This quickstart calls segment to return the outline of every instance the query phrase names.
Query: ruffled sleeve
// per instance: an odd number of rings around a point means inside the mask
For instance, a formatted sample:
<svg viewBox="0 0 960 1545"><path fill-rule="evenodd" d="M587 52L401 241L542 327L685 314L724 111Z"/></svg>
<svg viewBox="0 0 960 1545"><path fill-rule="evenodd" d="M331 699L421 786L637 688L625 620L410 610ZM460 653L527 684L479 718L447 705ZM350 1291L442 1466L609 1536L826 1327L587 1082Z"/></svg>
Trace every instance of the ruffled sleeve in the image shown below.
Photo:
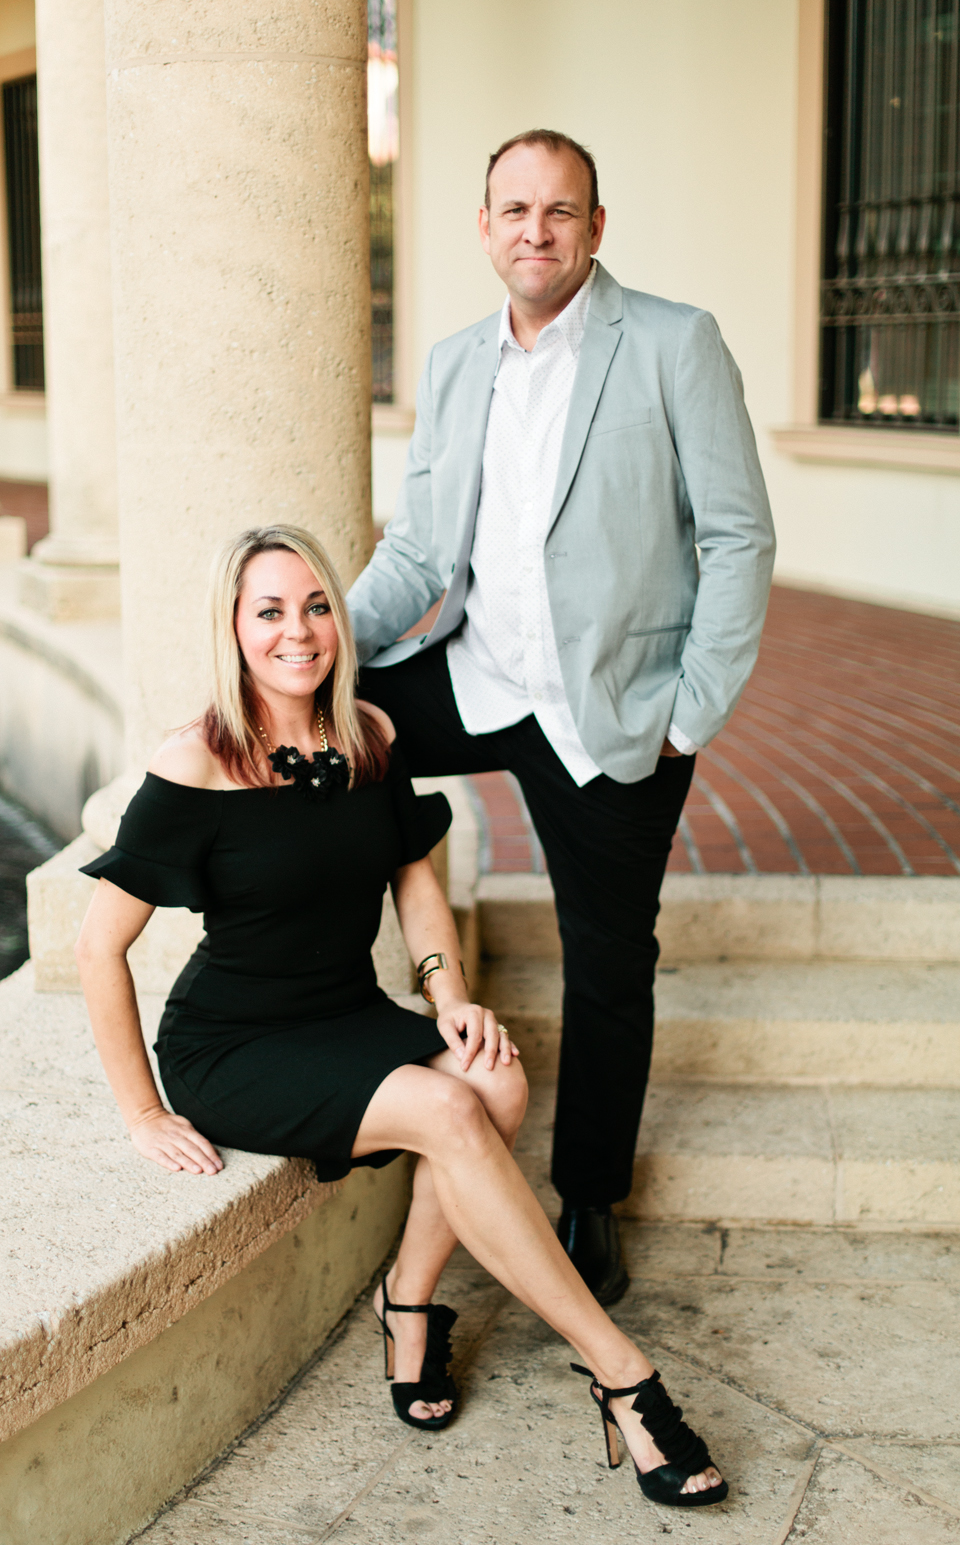
<svg viewBox="0 0 960 1545"><path fill-rule="evenodd" d="M81 868L81 872L95 879L103 877L131 895L154 906L183 907L202 912L209 902L204 881L204 867L219 825L222 795L215 791L196 789L176 784L149 773L122 817L115 845L100 857Z"/></svg>
<svg viewBox="0 0 960 1545"><path fill-rule="evenodd" d="M412 863L426 856L445 834L451 825L452 813L448 800L439 792L418 796L414 791L402 752L395 742L392 749L389 777L391 781L394 807L401 840L401 866Z"/></svg>

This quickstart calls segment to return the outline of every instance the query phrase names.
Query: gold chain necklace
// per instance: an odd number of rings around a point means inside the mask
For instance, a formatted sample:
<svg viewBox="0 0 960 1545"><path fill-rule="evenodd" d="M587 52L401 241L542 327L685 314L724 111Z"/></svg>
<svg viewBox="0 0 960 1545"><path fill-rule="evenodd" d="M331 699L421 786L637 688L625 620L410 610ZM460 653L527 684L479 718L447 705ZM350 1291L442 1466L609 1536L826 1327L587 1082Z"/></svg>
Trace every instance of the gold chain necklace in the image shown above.
<svg viewBox="0 0 960 1545"><path fill-rule="evenodd" d="M318 706L316 723L321 743L321 752L327 752L329 748L325 728L323 709ZM274 755L277 749L269 740L263 727L258 725L258 731L264 743L268 756Z"/></svg>

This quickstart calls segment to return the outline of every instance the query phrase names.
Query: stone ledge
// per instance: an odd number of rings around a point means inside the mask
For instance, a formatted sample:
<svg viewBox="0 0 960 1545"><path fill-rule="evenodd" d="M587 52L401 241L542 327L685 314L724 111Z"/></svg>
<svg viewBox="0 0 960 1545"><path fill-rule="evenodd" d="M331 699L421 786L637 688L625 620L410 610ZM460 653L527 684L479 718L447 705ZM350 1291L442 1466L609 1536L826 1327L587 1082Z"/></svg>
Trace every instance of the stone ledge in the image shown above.
<svg viewBox="0 0 960 1545"><path fill-rule="evenodd" d="M119 619L121 603L119 565L62 565L46 562L38 556L23 559L20 568L19 598L22 605L55 622L81 622Z"/></svg>
<svg viewBox="0 0 960 1545"><path fill-rule="evenodd" d="M960 471L960 439L955 431L940 433L838 424L800 424L774 428L769 432L775 448L781 453L801 461L956 474Z"/></svg>
<svg viewBox="0 0 960 1545"><path fill-rule="evenodd" d="M0 1445L0 1537L6 1545L121 1545L143 1528L169 1498L192 1480L264 1410L318 1349L378 1269L399 1228L409 1195L409 1167L396 1163L381 1170L359 1169L321 1206L151 1340Z"/></svg>
<svg viewBox="0 0 960 1545"><path fill-rule="evenodd" d="M339 1186L318 1184L307 1162L224 1150L225 1168L217 1178L167 1174L133 1151L99 1065L82 1000L70 994L36 998L29 964L0 986L5 1051L1 1093L6 1176L3 1235L9 1256L0 1303L0 1439L8 1436L90 1383L207 1297L338 1192ZM146 1037L152 1040L162 1003L146 998L142 1005Z"/></svg>

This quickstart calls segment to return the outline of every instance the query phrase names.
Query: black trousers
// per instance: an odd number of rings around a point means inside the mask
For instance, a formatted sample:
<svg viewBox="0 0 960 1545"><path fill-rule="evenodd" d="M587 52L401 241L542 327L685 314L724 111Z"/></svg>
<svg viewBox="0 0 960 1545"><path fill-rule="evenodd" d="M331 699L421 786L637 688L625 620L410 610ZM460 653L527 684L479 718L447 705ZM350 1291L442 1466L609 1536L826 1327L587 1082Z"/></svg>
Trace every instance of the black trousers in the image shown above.
<svg viewBox="0 0 960 1545"><path fill-rule="evenodd" d="M567 1204L604 1206L624 1198L631 1190L634 1153L652 1052L654 975L658 951L654 930L666 861L693 773L694 757L660 758L654 775L627 786L601 775L579 789L532 716L505 730L471 737L464 729L454 699L444 648L437 646L393 667L363 671L359 695L383 708L395 723L413 776L429 776L509 770L519 781L544 851L555 893L564 964L563 1026L551 1181Z"/></svg>

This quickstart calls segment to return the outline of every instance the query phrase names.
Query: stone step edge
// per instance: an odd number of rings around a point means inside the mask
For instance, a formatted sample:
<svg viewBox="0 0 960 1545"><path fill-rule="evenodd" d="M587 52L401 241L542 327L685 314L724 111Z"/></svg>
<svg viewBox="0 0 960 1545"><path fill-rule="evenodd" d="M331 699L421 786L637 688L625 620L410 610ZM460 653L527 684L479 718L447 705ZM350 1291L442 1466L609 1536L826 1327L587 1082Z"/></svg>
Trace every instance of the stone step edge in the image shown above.
<svg viewBox="0 0 960 1545"><path fill-rule="evenodd" d="M835 1161L791 1155L782 1157L710 1154L674 1154L656 1152L637 1156L632 1194L616 1209L621 1216L647 1221L820 1225L860 1228L891 1227L920 1227L932 1230L960 1231L960 1164L947 1161Z"/></svg>
<svg viewBox="0 0 960 1545"><path fill-rule="evenodd" d="M664 883L657 929L663 963L742 959L811 960L960 961L960 878L883 876L699 875L667 874ZM532 874L489 874L479 877L476 888L482 950L491 957L518 956L559 959L560 947L549 876Z"/></svg>
<svg viewBox="0 0 960 1545"><path fill-rule="evenodd" d="M98 1378L192 1309L339 1193L343 1183L320 1183L307 1160L263 1158L261 1173L238 1188L229 1188L230 1150L224 1150L226 1186L216 1208L199 1227L191 1228L133 1264L121 1277L100 1286L82 1300L48 1304L22 1321L7 1324L0 1350L0 1442L12 1435Z"/></svg>
<svg viewBox="0 0 960 1545"><path fill-rule="evenodd" d="M960 1089L960 1005L956 1023L915 1020L780 1020L739 1017L690 1018L657 1011L651 1075L658 1082L752 1084L774 1083L797 1087L825 1085ZM561 1034L561 1011L512 1010L509 999L487 992L482 998L507 1024L518 1043L528 1078L555 1078L558 1069Z"/></svg>

